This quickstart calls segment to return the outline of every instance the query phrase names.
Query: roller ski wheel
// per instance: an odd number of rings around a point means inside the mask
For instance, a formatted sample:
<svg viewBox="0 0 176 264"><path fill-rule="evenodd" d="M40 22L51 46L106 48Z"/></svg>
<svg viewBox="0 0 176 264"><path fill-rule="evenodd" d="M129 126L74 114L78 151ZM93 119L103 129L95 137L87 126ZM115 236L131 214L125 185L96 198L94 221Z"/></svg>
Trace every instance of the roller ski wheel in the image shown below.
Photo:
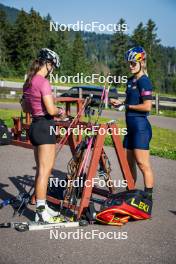
<svg viewBox="0 0 176 264"><path fill-rule="evenodd" d="M29 224L27 223L17 223L19 224L15 224L15 230L16 230L20 232L24 232L29 230Z"/></svg>

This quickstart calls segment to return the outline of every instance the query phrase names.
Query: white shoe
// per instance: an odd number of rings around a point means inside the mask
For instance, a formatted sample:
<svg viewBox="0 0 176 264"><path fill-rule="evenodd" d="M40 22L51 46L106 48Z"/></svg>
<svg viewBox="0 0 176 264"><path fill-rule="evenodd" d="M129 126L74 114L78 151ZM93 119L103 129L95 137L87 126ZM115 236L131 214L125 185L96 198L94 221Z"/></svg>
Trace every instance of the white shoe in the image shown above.
<svg viewBox="0 0 176 264"><path fill-rule="evenodd" d="M59 215L59 212L52 209L51 209L46 203L45 208L50 215L51 216L53 216L54 217Z"/></svg>
<svg viewBox="0 0 176 264"><path fill-rule="evenodd" d="M45 206L40 206L36 208L35 221L36 223L40 223L38 222L43 223L41 222L46 223L59 223L64 221L66 220L62 217L58 216L51 216L48 212Z"/></svg>

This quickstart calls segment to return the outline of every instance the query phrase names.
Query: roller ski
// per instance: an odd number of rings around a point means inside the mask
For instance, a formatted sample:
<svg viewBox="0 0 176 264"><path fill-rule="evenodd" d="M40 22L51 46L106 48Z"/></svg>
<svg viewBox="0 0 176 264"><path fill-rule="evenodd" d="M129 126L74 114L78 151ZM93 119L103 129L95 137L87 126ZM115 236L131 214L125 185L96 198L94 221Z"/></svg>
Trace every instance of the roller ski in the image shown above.
<svg viewBox="0 0 176 264"><path fill-rule="evenodd" d="M85 226L89 224L86 220L74 221L74 219L66 216L61 215L60 212L55 211L52 209L46 204L45 206L40 206L36 208L35 221L25 222L12 222L4 223L0 224L0 228L13 228L21 232L27 231L42 230L56 229L60 228L73 227Z"/></svg>
<svg viewBox="0 0 176 264"><path fill-rule="evenodd" d="M75 227L84 226L88 225L88 222L85 220L78 221L74 222L69 222L65 220L64 222L53 223L37 222L39 223L33 222L14 222L2 223L0 224L0 228L13 228L18 231L21 232L30 231L47 230L63 228L65 228L70 227L68 228Z"/></svg>

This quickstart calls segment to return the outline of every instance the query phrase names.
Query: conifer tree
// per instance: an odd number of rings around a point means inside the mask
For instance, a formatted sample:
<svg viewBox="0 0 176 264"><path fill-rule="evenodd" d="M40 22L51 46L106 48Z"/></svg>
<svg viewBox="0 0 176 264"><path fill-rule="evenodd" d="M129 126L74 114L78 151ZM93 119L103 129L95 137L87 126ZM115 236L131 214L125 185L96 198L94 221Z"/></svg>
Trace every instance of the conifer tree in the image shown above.
<svg viewBox="0 0 176 264"><path fill-rule="evenodd" d="M113 57L112 68L112 73L116 75L116 76L120 76L127 75L128 73L127 65L125 59L125 52L126 52L128 48L128 44L129 40L128 36L125 32L121 31L118 31L114 33L111 44L111 48ZM117 24L125 24L125 20L121 18Z"/></svg>

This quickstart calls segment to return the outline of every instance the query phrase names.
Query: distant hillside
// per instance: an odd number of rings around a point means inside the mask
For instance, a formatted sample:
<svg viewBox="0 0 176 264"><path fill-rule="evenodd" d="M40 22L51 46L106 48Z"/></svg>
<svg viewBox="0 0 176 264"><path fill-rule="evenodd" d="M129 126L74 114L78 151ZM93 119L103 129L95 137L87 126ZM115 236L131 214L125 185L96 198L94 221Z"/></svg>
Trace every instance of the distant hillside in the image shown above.
<svg viewBox="0 0 176 264"><path fill-rule="evenodd" d="M85 44L86 54L88 58L94 60L98 62L99 61L104 62L108 65L111 58L110 57L109 46L111 41L112 35L106 34L97 34L94 32L81 32L81 34L83 38ZM13 24L15 22L17 17L20 10L6 6L2 4L0 4L0 9L4 11L6 13L7 19L9 22ZM73 41L75 37L76 32L71 31L69 35L70 42L71 41Z"/></svg>
<svg viewBox="0 0 176 264"><path fill-rule="evenodd" d="M6 14L7 18L10 23L14 23L16 19L19 12L19 11L18 9L6 6L0 3L0 9L4 11Z"/></svg>
<svg viewBox="0 0 176 264"><path fill-rule="evenodd" d="M62 64L59 70L59 74L64 76L73 75L78 72L85 74L97 73L104 75L111 73L116 76L128 75L128 67L124 60L124 51L129 47L142 44L148 53L148 65L149 75L155 90L160 92L169 93L175 93L176 89L176 48L165 47L158 41L157 30L157 25L150 18L145 26L141 21L132 35L124 34L100 34L93 32L81 32L78 34L72 30L65 33L61 31L55 32L49 32L49 21L53 19L49 14L45 17L41 17L39 13L32 8L28 13L23 11L0 4L0 8L7 17L7 21L0 20L0 37L2 41L0 41L1 60L6 63L0 63L0 68L1 76L5 77L18 76L24 76L29 63L36 55L41 47L48 47L58 52L61 58ZM122 25L125 21L122 17L119 21ZM7 23L11 21L11 26Z"/></svg>

